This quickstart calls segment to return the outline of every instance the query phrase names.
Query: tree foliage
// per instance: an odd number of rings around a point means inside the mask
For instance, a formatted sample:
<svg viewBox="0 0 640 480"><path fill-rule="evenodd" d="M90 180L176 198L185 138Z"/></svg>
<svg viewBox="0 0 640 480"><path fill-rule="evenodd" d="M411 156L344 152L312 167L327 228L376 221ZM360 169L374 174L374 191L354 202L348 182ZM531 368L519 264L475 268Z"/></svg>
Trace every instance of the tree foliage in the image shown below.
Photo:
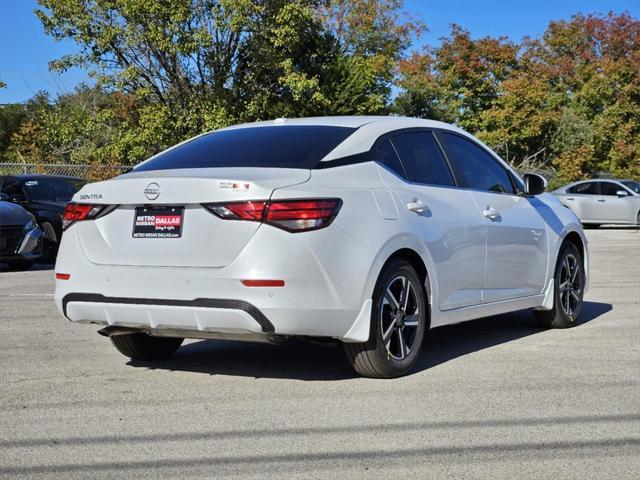
<svg viewBox="0 0 640 480"><path fill-rule="evenodd" d="M577 15L568 21L551 22L540 39L526 39L518 45L504 38L472 40L468 32L456 26L438 48L426 50L401 63L401 92L397 100L398 111L408 114L432 117L459 124L517 161L542 151L544 161L558 168L560 181L571 180L600 172L608 172L617 176L640 177L640 22L626 14L616 15Z"/></svg>
<svg viewBox="0 0 640 480"><path fill-rule="evenodd" d="M546 165L556 167L562 182L605 171L618 176L640 177L640 22L627 14L577 15L568 20L551 22L541 37L517 42L505 37L473 38L471 32L455 25L439 45L411 51L413 41L426 27L403 12L402 0L39 0L38 14L47 33L57 39L70 39L78 45L78 53L52 61L51 68L62 71L75 66L87 69L94 83L51 99L41 93L25 105L0 107L0 159L36 162L73 162L105 165L132 164L190 136L234 123L281 117L396 113L453 122L479 136L515 164L534 154Z"/></svg>

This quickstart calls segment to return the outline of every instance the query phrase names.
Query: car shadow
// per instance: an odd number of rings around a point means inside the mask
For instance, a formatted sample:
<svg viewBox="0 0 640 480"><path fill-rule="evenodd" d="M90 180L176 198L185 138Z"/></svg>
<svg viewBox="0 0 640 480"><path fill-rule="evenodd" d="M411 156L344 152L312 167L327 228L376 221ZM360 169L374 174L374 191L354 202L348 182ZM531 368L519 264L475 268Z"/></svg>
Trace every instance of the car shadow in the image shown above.
<svg viewBox="0 0 640 480"><path fill-rule="evenodd" d="M37 263L33 265L30 269L26 270L19 270L11 269L7 264L0 262L0 272L26 272L31 271L54 270L54 264L43 264Z"/></svg>
<svg viewBox="0 0 640 480"><path fill-rule="evenodd" d="M308 381L318 381L343 380L358 377L347 363L341 345L337 342L317 342L296 340L280 345L261 343L203 340L184 344L170 359L154 362L130 360L127 365L139 368L192 372L210 375L224 375L257 378L281 378ZM546 331L538 326L530 311L525 310L437 328L430 331L424 348L412 374L431 368L464 355ZM585 302L577 327L594 320L613 308L610 304L595 302Z"/></svg>
<svg viewBox="0 0 640 480"><path fill-rule="evenodd" d="M622 225L608 224L604 224L597 227L591 227L588 229L595 230L640 230L640 226L636 225Z"/></svg>

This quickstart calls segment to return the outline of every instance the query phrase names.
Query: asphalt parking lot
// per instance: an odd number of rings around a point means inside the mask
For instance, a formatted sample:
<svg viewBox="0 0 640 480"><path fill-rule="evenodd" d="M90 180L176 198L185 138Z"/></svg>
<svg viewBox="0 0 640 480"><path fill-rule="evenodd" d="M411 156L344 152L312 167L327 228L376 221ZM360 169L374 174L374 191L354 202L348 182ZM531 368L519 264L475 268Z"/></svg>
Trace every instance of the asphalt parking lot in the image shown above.
<svg viewBox="0 0 640 480"><path fill-rule="evenodd" d="M0 478L248 478L477 478L640 478L640 229L602 229L586 231L591 243L591 284L580 324L573 329L549 331L539 329L528 311L433 330L415 373L397 380L358 379L347 365L340 347L296 342L280 346L195 340L183 346L172 359L154 364L129 361L96 333L97 327L70 324L57 313L52 301L53 271L45 266L30 272L0 272Z"/></svg>

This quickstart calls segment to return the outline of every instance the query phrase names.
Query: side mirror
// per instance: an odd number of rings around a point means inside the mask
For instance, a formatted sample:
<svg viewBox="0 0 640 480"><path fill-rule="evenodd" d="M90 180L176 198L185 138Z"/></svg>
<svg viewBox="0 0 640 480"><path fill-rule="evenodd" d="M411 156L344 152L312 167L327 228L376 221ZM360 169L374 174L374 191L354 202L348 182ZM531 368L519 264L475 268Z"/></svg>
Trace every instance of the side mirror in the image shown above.
<svg viewBox="0 0 640 480"><path fill-rule="evenodd" d="M9 201L9 196L7 194L3 193L0 192L0 201Z"/></svg>
<svg viewBox="0 0 640 480"><path fill-rule="evenodd" d="M627 192L624 190L618 190L616 193L617 197L621 197L620 198L628 196L628 192Z"/></svg>
<svg viewBox="0 0 640 480"><path fill-rule="evenodd" d="M527 173L523 176L525 187L525 194L531 196L540 194L544 192L547 186L547 182L545 178L540 175L532 173Z"/></svg>

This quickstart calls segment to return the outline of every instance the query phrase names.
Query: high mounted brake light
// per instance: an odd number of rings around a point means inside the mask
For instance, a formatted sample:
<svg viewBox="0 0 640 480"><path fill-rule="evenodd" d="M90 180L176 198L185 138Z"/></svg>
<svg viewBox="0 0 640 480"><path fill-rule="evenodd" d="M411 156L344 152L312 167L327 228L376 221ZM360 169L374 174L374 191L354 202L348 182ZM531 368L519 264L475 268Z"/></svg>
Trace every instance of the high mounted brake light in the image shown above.
<svg viewBox="0 0 640 480"><path fill-rule="evenodd" d="M319 229L330 225L340 209L342 201L336 198L329 198L325 199L300 199L288 200L231 202L210 204L203 205L219 217L226 220L235 220L256 221L272 225L290 232L301 232Z"/></svg>
<svg viewBox="0 0 640 480"><path fill-rule="evenodd" d="M66 230L69 226L78 221L94 219L102 212L106 209L106 205L100 205L84 204L68 203L62 217L62 224L63 230Z"/></svg>

